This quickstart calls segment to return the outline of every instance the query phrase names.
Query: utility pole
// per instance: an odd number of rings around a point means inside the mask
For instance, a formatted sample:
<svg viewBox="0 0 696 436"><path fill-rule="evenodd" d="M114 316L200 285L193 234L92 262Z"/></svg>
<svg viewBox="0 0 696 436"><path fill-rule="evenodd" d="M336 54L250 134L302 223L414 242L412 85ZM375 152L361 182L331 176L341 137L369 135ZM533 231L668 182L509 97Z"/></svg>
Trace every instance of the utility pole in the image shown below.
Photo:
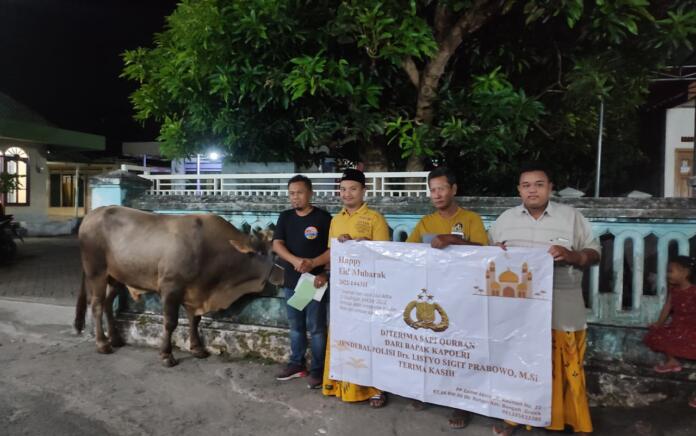
<svg viewBox="0 0 696 436"><path fill-rule="evenodd" d="M598 198L600 194L601 166L602 147L603 135L604 111L604 104L603 99L600 99L599 128L598 127L597 152L596 175L594 197Z"/></svg>

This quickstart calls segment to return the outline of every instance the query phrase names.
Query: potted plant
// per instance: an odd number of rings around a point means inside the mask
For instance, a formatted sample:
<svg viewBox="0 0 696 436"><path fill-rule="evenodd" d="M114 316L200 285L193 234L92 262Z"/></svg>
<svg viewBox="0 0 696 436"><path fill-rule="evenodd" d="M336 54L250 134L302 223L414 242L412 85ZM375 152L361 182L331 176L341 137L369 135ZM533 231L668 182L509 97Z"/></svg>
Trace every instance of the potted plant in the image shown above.
<svg viewBox="0 0 696 436"><path fill-rule="evenodd" d="M0 216L5 215L5 211L4 200L7 193L14 191L21 187L21 185L18 180L15 176L6 172L0 172Z"/></svg>

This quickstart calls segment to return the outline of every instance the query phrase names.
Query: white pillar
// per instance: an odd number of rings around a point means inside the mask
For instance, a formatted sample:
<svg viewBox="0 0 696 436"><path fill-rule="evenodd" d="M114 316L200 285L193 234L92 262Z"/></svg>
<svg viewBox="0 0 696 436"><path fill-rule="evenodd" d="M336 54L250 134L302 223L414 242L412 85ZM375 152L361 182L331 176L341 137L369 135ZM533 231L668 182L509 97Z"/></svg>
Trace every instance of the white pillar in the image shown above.
<svg viewBox="0 0 696 436"><path fill-rule="evenodd" d="M200 194L200 154L197 154L196 167L196 173L197 177L196 182L196 194Z"/></svg>
<svg viewBox="0 0 696 436"><path fill-rule="evenodd" d="M79 179L80 173L79 168L79 164L76 164L75 174L74 193L74 205L75 217L77 218L79 215Z"/></svg>

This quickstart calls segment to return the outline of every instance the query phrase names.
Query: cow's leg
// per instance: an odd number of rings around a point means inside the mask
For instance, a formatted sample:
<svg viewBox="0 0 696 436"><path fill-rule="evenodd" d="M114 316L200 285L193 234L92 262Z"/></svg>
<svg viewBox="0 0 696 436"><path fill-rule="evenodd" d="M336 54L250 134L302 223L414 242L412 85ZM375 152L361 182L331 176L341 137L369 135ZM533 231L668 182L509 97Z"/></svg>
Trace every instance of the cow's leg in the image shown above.
<svg viewBox="0 0 696 436"><path fill-rule="evenodd" d="M162 363L165 367L171 367L179 363L172 355L172 350L171 337L178 324L179 307L182 299L183 290L172 288L162 287L161 291L164 320L164 333L160 349L160 355Z"/></svg>
<svg viewBox="0 0 696 436"><path fill-rule="evenodd" d="M93 318L95 325L96 344L98 353L108 354L113 352L112 346L106 337L104 333L102 316L104 307L107 282L106 274L100 274L87 278L87 283L91 292L91 305Z"/></svg>
<svg viewBox="0 0 696 436"><path fill-rule="evenodd" d="M187 309L187 313L189 322L190 330L190 349L193 356L197 358L206 358L210 355L203 344L199 334L199 325L201 318L201 316L195 314L193 310Z"/></svg>
<svg viewBox="0 0 696 436"><path fill-rule="evenodd" d="M110 342L113 347L122 347L125 343L116 326L113 311L113 303L115 298L118 294L120 287L121 286L110 283L108 283L107 288L104 310L106 314L107 324L107 331Z"/></svg>

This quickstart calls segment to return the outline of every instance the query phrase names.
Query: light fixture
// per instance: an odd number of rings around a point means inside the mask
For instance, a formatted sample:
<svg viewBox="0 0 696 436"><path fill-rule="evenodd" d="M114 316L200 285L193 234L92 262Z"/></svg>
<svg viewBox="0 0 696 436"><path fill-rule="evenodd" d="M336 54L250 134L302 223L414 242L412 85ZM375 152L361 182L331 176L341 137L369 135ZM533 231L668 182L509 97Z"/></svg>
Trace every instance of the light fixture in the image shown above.
<svg viewBox="0 0 696 436"><path fill-rule="evenodd" d="M209 159L214 161L218 159L219 158L219 154L216 152L210 152L208 155L208 157Z"/></svg>

